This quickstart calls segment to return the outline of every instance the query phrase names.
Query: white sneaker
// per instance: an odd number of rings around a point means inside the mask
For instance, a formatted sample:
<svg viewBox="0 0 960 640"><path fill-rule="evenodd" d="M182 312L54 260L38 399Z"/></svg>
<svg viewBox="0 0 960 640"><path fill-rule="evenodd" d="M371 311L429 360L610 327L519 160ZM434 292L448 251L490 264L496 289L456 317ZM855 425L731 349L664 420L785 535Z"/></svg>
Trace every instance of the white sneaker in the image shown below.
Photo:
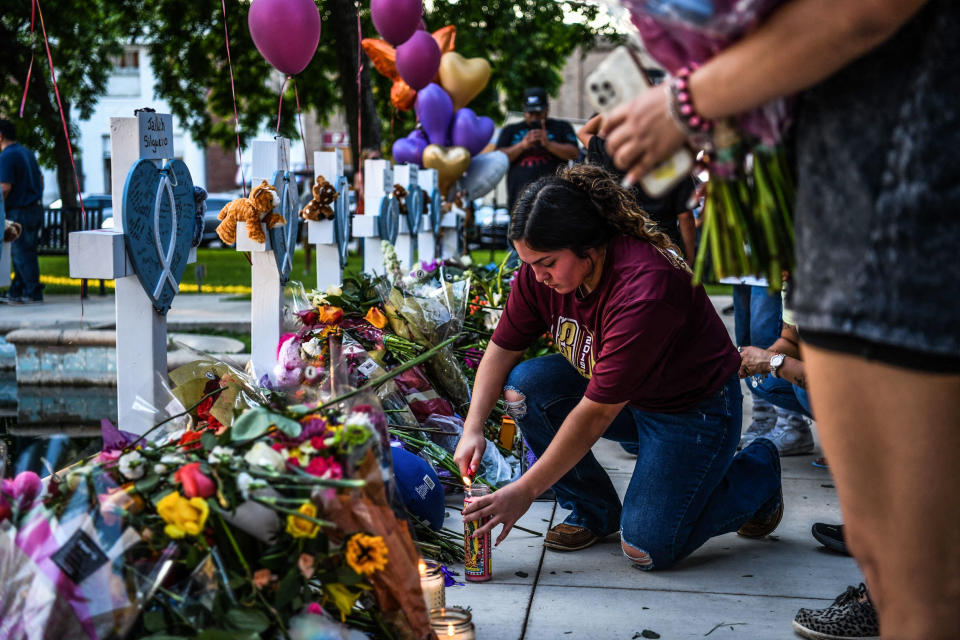
<svg viewBox="0 0 960 640"><path fill-rule="evenodd" d="M812 432L808 421L803 417L794 415L787 419L778 419L775 425L765 436L775 444L781 456L787 456L802 455L812 453L815 447Z"/></svg>
<svg viewBox="0 0 960 640"><path fill-rule="evenodd" d="M774 406L767 401L754 397L753 401L752 422L746 431L742 434L739 445L740 449L744 448L754 441L758 437L764 436L774 428L777 420L777 415Z"/></svg>

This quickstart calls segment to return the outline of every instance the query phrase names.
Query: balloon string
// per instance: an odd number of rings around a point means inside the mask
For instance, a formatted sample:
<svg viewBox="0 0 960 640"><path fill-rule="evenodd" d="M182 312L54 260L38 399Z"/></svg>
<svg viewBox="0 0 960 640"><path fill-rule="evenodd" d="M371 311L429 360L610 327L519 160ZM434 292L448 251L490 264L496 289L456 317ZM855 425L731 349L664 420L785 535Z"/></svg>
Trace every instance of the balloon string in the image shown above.
<svg viewBox="0 0 960 640"><path fill-rule="evenodd" d="M44 41L52 81L59 110L72 167L81 211L81 216L84 226L86 225L86 214L79 182L79 175L77 171L71 142L66 121L66 117L63 108L54 69L49 43L45 29L45 25L39 0L33 0L40 20L41 29Z"/></svg>
<svg viewBox="0 0 960 640"><path fill-rule="evenodd" d="M306 139L304 135L300 105L297 86L297 82L294 80L293 87L294 85L297 114L300 130L302 143L304 147L305 161L305 165L306 169L309 169L310 165Z"/></svg>
<svg viewBox="0 0 960 640"><path fill-rule="evenodd" d="M355 163L355 169L357 196L358 202L362 202L363 184L362 147L362 88L361 75L363 70L362 45L362 28L360 10L360 3L356 2L357 16L357 27L358 39L357 58L358 62L357 81L357 107L358 111L357 116L357 157Z"/></svg>
<svg viewBox="0 0 960 640"><path fill-rule="evenodd" d="M28 91L32 74L32 68L34 60L35 24L36 2L31 0L30 42L31 56L25 81L23 95L21 101L19 112L19 117L22 119Z"/></svg>
<svg viewBox="0 0 960 640"><path fill-rule="evenodd" d="M284 81L281 86L279 99L276 132L279 136L279 131L281 119L282 105L283 101L283 97L286 85L291 78L289 75L285 77Z"/></svg>
<svg viewBox="0 0 960 640"><path fill-rule="evenodd" d="M224 19L225 43L229 69L235 122L235 131L237 147L237 159L241 174L241 185L243 197L246 197L246 184L243 167L242 156L242 149L240 139L240 132L235 85L230 48L228 28L225 5L225 0L221 0L222 11Z"/></svg>

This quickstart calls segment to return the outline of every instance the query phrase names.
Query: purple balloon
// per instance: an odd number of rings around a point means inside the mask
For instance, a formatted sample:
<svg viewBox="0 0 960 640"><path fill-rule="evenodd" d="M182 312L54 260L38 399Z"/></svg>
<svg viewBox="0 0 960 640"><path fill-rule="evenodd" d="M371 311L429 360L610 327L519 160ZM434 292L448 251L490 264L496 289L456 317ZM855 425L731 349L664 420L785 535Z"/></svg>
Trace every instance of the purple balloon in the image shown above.
<svg viewBox="0 0 960 640"><path fill-rule="evenodd" d="M422 7L421 0L371 0L370 7L372 20L376 29L385 40L396 47L408 40L415 32L422 16Z"/></svg>
<svg viewBox="0 0 960 640"><path fill-rule="evenodd" d="M430 143L442 146L449 146L448 129L453 113L453 107L452 100L445 90L435 83L431 83L417 93L415 105L415 110L418 119L426 133Z"/></svg>
<svg viewBox="0 0 960 640"><path fill-rule="evenodd" d="M433 37L427 31L416 31L408 40L396 48L396 68L402 79L413 89L419 91L428 85L436 76L440 66L441 54L439 46Z"/></svg>
<svg viewBox="0 0 960 640"><path fill-rule="evenodd" d="M248 15L248 26L255 45L265 59L278 70L287 75L295 75L304 70L315 54L321 33L321 20L317 6L313 0L253 0Z"/></svg>
<svg viewBox="0 0 960 640"><path fill-rule="evenodd" d="M466 147L472 156L478 155L488 144L493 134L495 127L493 120L487 116L479 117L470 108L461 108L454 114L451 129L452 145Z"/></svg>
<svg viewBox="0 0 960 640"><path fill-rule="evenodd" d="M407 137L408 138L413 140L422 141L424 146L428 145L430 143L426 133L423 129L417 128L410 132Z"/></svg>
<svg viewBox="0 0 960 640"><path fill-rule="evenodd" d="M408 163L417 165L422 167L422 157L423 151L428 143L426 136L422 134L422 131L416 130L404 138L396 140L392 146L392 151L394 162L398 164ZM419 136L415 136L414 133L419 133Z"/></svg>

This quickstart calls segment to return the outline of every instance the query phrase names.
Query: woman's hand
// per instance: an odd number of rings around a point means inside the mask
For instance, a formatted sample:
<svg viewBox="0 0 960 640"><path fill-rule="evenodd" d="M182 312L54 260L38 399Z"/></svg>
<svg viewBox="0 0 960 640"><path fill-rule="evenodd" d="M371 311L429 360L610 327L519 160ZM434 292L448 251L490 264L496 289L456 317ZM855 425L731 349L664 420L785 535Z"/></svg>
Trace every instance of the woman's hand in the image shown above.
<svg viewBox="0 0 960 640"><path fill-rule="evenodd" d="M770 359L776 354L771 351L762 349L754 346L747 346L740 350L742 361L738 374L741 379L751 375L770 373Z"/></svg>
<svg viewBox="0 0 960 640"><path fill-rule="evenodd" d="M605 116L601 134L605 138L607 150L617 168L626 172L625 183L635 183L657 164L668 157L684 143L685 135L672 118L668 108L669 86L666 82L643 93L629 102L618 107Z"/></svg>
<svg viewBox="0 0 960 640"><path fill-rule="evenodd" d="M471 477L479 470L481 460L486 447L486 441L483 435L482 427L480 430L475 430L465 426L464 430L455 450L454 459L460 470L461 475Z"/></svg>
<svg viewBox="0 0 960 640"><path fill-rule="evenodd" d="M509 484L489 495L472 498L465 506L463 513L464 521L478 520L489 517L488 521L478 528L473 536L478 537L490 531L498 524L502 524L503 528L494 544L497 545L505 539L515 523L529 508L536 496L530 494L526 487L527 483L521 479Z"/></svg>

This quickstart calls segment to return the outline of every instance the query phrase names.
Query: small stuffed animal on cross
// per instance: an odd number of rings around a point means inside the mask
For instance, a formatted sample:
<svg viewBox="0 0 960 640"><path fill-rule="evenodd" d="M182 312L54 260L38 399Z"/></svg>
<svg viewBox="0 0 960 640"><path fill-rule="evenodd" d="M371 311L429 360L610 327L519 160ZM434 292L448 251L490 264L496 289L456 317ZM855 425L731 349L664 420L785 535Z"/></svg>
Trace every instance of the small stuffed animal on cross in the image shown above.
<svg viewBox="0 0 960 640"><path fill-rule="evenodd" d="M334 212L331 205L337 197L338 193L333 185L332 185L322 176L317 176L315 183L312 188L313 199L300 211L300 217L305 220L316 221L323 219L329 220L334 218Z"/></svg>
<svg viewBox="0 0 960 640"><path fill-rule="evenodd" d="M280 205L279 196L275 188L263 180L260 184L252 189L249 197L235 199L222 208L217 218L222 221L216 230L218 235L225 244L234 244L236 240L237 224L246 222L248 236L253 242L263 243L267 239L261 224L265 224L268 229L287 223L281 215L274 213L274 209Z"/></svg>

